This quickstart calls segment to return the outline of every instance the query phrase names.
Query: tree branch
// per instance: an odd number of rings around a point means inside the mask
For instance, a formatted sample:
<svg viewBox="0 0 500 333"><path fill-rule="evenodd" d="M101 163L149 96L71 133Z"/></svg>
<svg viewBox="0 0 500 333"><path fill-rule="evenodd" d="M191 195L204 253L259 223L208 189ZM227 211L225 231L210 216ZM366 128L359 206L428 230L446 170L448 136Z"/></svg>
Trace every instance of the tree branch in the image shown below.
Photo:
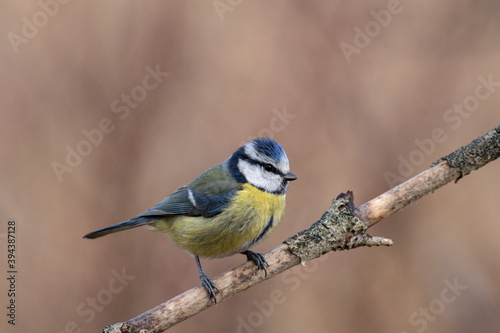
<svg viewBox="0 0 500 333"><path fill-rule="evenodd" d="M287 239L283 244L266 253L265 258L269 264L267 279L261 269L257 270L253 262L247 262L218 276L214 280L220 291L217 297L218 302L237 294L302 262L316 258L330 251L350 249L362 246L391 246L392 240L368 235L365 231L385 217L389 216L453 180L457 181L471 172L498 158L500 154L500 125L483 136L434 163L432 167L355 209L352 192L343 193L334 200L331 207L324 213L321 219L308 228ZM214 305L202 286L198 286L126 322L113 324L105 328L102 332L130 332L153 333L162 332L176 324Z"/></svg>
<svg viewBox="0 0 500 333"><path fill-rule="evenodd" d="M356 209L356 215L364 221L371 227L385 217L389 216L426 195L445 185L453 180L457 181L471 172L500 157L500 125L482 136L433 163L431 168L426 170L418 175L399 185L381 195L362 205Z"/></svg>

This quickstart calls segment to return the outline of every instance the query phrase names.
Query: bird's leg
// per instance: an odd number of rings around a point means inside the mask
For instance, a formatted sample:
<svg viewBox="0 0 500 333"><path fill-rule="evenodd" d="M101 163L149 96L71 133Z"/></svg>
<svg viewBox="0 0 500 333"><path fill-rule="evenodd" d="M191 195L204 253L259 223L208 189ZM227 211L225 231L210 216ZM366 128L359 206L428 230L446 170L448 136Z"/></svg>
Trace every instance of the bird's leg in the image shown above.
<svg viewBox="0 0 500 333"><path fill-rule="evenodd" d="M196 262L199 270L199 274L201 282L201 283L206 290L214 300L215 305L217 302L215 294L215 291L219 292L218 288L216 287L214 283L204 272L201 266L198 256L195 256Z"/></svg>
<svg viewBox="0 0 500 333"><path fill-rule="evenodd" d="M240 253L247 256L247 260L251 260L252 261L257 265L259 269L264 269L265 275L266 278L267 276L267 271L266 266L268 266L268 264L263 255L259 253L248 250L245 251Z"/></svg>

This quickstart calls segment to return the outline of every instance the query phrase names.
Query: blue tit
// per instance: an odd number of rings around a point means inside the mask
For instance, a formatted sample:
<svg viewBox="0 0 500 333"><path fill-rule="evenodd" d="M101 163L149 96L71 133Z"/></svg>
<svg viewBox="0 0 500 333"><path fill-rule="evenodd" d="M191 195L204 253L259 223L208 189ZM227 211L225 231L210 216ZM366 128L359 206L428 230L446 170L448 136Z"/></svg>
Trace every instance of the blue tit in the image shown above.
<svg viewBox="0 0 500 333"><path fill-rule="evenodd" d="M263 255L249 250L271 235L281 222L285 207L285 193L289 182L298 179L289 169L289 161L285 152L280 144L270 138L258 138L247 143L238 149L225 161L205 171L189 184L180 188L152 208L129 220L86 234L84 238L93 239L112 233L145 225L150 225L157 231L165 233L180 247L194 255L198 267L201 283L216 303L215 291L219 291L213 282L202 270L199 258L218 258L240 253L245 255L267 274L266 263Z"/></svg>

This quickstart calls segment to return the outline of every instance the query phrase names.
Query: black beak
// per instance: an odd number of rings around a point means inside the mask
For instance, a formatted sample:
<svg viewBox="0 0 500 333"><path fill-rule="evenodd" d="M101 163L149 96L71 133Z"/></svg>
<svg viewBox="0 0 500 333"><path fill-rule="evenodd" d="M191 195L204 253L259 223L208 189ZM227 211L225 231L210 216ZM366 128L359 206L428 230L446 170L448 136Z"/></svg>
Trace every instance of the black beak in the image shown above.
<svg viewBox="0 0 500 333"><path fill-rule="evenodd" d="M298 177L294 174L292 172L288 172L288 173L284 175L284 179L288 181L292 181L297 179Z"/></svg>

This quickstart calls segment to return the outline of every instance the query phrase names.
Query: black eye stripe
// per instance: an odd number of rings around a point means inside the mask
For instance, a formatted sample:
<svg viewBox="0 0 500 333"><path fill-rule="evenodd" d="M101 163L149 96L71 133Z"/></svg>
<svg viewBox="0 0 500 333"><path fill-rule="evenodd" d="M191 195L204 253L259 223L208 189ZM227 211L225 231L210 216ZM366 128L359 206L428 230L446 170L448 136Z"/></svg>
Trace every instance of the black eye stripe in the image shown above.
<svg viewBox="0 0 500 333"><path fill-rule="evenodd" d="M284 175L283 173L271 164L269 163L264 163L251 158L246 154L244 153L239 156L239 158L248 162L253 165L257 165L260 166L265 170L281 176L283 177Z"/></svg>
<svg viewBox="0 0 500 333"><path fill-rule="evenodd" d="M281 171L280 173L279 170L278 170L272 165L268 163L264 164L263 165L264 170L266 170L266 171L281 175Z"/></svg>

